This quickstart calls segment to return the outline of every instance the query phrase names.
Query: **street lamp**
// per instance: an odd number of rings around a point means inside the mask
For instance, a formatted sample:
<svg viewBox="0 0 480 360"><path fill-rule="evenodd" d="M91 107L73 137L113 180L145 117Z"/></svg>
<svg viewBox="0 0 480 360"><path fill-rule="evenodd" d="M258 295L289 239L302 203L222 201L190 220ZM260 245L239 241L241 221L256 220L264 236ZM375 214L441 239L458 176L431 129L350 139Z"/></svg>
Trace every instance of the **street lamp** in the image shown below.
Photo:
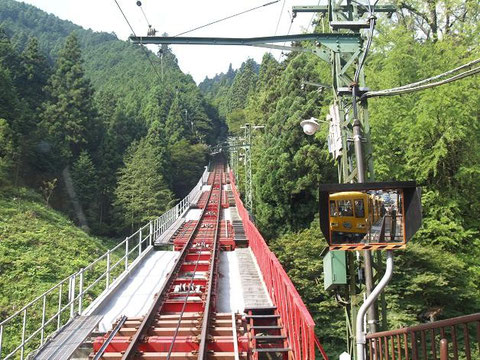
<svg viewBox="0 0 480 360"><path fill-rule="evenodd" d="M302 126L304 133L308 135L312 135L316 133L318 130L320 126L318 121L320 121L312 116L310 119L304 120L300 122L301 127Z"/></svg>

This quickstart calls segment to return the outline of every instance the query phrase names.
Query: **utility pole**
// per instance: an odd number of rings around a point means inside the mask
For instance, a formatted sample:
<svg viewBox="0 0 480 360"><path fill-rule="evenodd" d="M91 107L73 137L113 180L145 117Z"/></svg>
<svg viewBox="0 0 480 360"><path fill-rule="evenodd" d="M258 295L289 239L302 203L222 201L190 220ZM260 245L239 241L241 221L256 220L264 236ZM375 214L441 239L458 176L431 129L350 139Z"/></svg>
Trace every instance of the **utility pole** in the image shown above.
<svg viewBox="0 0 480 360"><path fill-rule="evenodd" d="M332 67L333 79L334 112L338 115L338 124L341 136L341 145L335 151L338 170L339 183L374 181L373 161L368 116L367 100L360 97L368 90L365 83L365 76L363 67L370 43L368 39L365 45L359 43L357 47L338 51L331 50L329 55ZM362 30L369 30L372 37L375 21L374 12L395 12L395 7L387 5L378 5L373 9L367 4L362 4L352 0L348 0L344 3L333 0L329 0L328 6L300 6L292 8L294 14L301 12L315 12L328 17L332 33L345 33L345 31L360 34ZM348 251L348 270L350 279L348 288L349 296L349 308L347 312L347 331L349 335L348 352L355 358L355 340L357 335L355 327L359 302L363 299L358 294L356 282L357 275L354 254ZM371 251L364 250L363 255L366 297L370 295L374 287L374 281ZM368 332L372 333L377 331L378 318L375 303L368 308L367 314ZM366 13L368 17L362 18Z"/></svg>
<svg viewBox="0 0 480 360"><path fill-rule="evenodd" d="M264 128L264 126L252 125L248 123L241 127L244 131L244 141L243 148L245 152L245 205L249 212L253 213L253 186L252 175L251 156L252 134L252 130Z"/></svg>

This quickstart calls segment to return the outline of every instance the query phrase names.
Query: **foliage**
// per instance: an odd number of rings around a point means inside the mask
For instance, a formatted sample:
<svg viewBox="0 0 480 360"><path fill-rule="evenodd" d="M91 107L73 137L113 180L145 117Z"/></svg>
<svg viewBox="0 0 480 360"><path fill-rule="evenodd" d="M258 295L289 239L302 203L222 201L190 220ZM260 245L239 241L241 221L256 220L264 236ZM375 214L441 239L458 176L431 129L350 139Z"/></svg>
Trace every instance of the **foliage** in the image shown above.
<svg viewBox="0 0 480 360"><path fill-rule="evenodd" d="M395 328L413 325L420 322L429 321L428 312L436 309L440 310L436 320L469 314L478 311L480 305L478 298L480 279L478 275L461 256L447 252L437 245L426 246L420 243L411 243L404 252L397 253L395 259L395 271L393 277L386 293L387 301L389 328Z"/></svg>
<svg viewBox="0 0 480 360"><path fill-rule="evenodd" d="M53 153L59 164L66 165L78 157L81 151L94 145L98 125L96 121L97 115L93 105L93 90L88 80L84 76L84 71L82 66L81 53L77 38L73 33L67 39L64 47L60 53L56 66L56 71L49 80L47 88L49 99L44 106L40 131L45 133L47 141L51 144Z"/></svg>
<svg viewBox="0 0 480 360"><path fill-rule="evenodd" d="M40 188L42 195L46 205L48 206L50 201L50 199L57 184L57 178L55 178L51 180L50 181L46 180L42 182L42 186Z"/></svg>
<svg viewBox="0 0 480 360"><path fill-rule="evenodd" d="M162 177L155 180L162 189L166 182L169 191L178 192L177 196L184 194L191 179L179 181L179 177L186 170L178 165L195 159L202 161L201 168L206 162L201 153L207 144L213 144L227 133L224 121L213 106L204 97L190 76L182 73L178 66L175 56L168 47L162 47L160 58L149 52L145 54L138 46L118 40L114 34L95 33L45 13L29 5L11 0L5 0L0 4L1 24L4 30L0 32L0 116L7 121L10 144L8 153L2 148L2 183L24 184L38 190L44 181L62 176L61 171L67 167L71 168L78 184L76 192L94 232L98 234L115 235L122 231L117 228L114 204L119 172L124 165L123 160L131 144L156 131L160 134L156 145L164 149L161 159ZM71 209L72 203L61 180L50 201L52 206L74 216L79 213ZM177 154L170 160L168 147L179 149L178 143L184 144L185 139L194 153ZM80 180L83 169L88 171L82 175L86 180L91 173L93 181ZM179 170L176 175L170 170L174 168ZM152 213L162 212L163 206ZM194 169L192 176L198 174L198 169ZM157 68L152 69L150 62Z"/></svg>
<svg viewBox="0 0 480 360"><path fill-rule="evenodd" d="M336 358L345 349L343 337L345 332L345 322L344 311L340 305L336 303L331 294L323 290L323 263L321 255L326 243L322 236L318 224L296 233L290 233L280 237L270 243L270 247L276 254L309 310L316 324L316 333L330 358ZM322 324L329 324L323 327Z"/></svg>
<svg viewBox="0 0 480 360"><path fill-rule="evenodd" d="M208 153L205 145L201 144L190 145L186 140L181 140L170 147L170 157L172 166L170 174L173 192L174 192L177 198L184 198L196 184L204 169L205 159Z"/></svg>
<svg viewBox="0 0 480 360"><path fill-rule="evenodd" d="M116 200L115 203L118 208L118 213L124 225L133 230L140 224L155 218L162 214L171 204L173 197L170 191L162 173L162 165L155 148L153 147L148 138L144 138L131 146L125 158L125 166L119 170L119 174L118 185L115 191Z"/></svg>
<svg viewBox="0 0 480 360"><path fill-rule="evenodd" d="M14 311L55 284L62 279L75 272L105 252L111 244L89 236L78 228L63 215L42 204L42 198L37 194L24 188L16 188L18 190L0 194L0 266L0 318L4 319Z"/></svg>
<svg viewBox="0 0 480 360"><path fill-rule="evenodd" d="M405 252L398 255L395 277L387 294L390 327L399 327L429 320L426 315L431 309L440 308L442 318L478 311L479 279L478 249L480 222L478 218L480 191L480 141L478 137L480 123L479 76L467 78L433 89L400 96L369 99L370 120L376 181L416 179L423 189L423 225ZM301 91L302 80L326 83L332 78L329 67L313 56L304 54L291 54L280 64L269 54L263 58L255 88L239 108L225 114L231 135L240 135L239 127L245 123L265 125L265 130L253 135L254 204L253 215L258 226L270 242L321 327L342 322L327 294L312 296L320 288L311 275L319 265L319 243L305 240L307 233L312 239L319 238L310 224L316 212L317 184L335 182L335 168L327 149L326 141L327 129L323 126L315 137L305 137L298 125L300 120L312 117L323 119L331 102L329 95L308 87ZM477 1L411 1L396 1L399 9L390 19L379 16L373 45L366 64L367 85L372 89L386 89L407 84L442 73L479 57L479 6ZM206 83L213 104L226 104L226 94L233 91L231 85L220 85L221 75L216 83ZM342 350L342 332L333 325L332 339L322 333L322 340L334 355ZM244 176L241 167L237 171L241 189Z"/></svg>

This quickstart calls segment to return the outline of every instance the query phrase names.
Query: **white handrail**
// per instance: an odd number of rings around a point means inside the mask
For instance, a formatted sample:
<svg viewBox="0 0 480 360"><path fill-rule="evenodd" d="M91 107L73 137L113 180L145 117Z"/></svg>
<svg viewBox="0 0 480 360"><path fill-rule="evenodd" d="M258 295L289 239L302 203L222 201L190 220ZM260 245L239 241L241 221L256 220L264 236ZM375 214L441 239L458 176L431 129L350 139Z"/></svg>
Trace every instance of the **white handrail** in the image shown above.
<svg viewBox="0 0 480 360"><path fill-rule="evenodd" d="M0 359L8 360L20 352L20 359L22 360L36 347L43 345L49 337L61 329L76 316L82 313L87 301L91 304L103 291L87 298L84 296L104 279L106 285L101 289L105 291L111 288L114 281L130 270L130 264L141 257L154 242L160 236L180 217L189 209L193 201L201 190L203 185L208 179L208 168L206 167L198 182L188 195L173 207L154 220L140 227L137 231L77 272L65 278L37 297L12 315L0 322ZM5 345L7 336L18 330L21 327L21 340L17 345L13 340L8 350ZM95 278L89 280L87 273L94 270L95 265L99 265L103 268ZM113 271L122 261L126 263L124 271L115 275ZM53 304L57 311L53 314L47 315L48 304ZM37 317L34 308L37 304L41 305L41 314ZM31 349L25 346L38 336L38 343L32 344ZM38 322L39 326L30 326L29 317ZM58 320L55 329L47 328L54 320ZM67 310L71 313L63 319L62 316ZM2 351L11 351L3 358ZM64 290L68 283L68 293L64 294ZM115 255L114 252L122 252L123 256ZM132 238L135 242L130 246L129 242ZM119 260L115 261L116 256L120 256ZM9 326L13 331L9 333Z"/></svg>

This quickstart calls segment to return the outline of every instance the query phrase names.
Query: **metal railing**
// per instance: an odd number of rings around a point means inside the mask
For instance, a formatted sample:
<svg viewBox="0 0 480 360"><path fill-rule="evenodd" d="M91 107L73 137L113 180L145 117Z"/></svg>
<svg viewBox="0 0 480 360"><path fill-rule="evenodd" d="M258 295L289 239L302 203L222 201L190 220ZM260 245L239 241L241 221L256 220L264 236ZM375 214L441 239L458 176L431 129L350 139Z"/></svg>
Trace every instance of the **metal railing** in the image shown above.
<svg viewBox="0 0 480 360"><path fill-rule="evenodd" d="M436 360L475 360L480 359L480 313L443 320L395 330L370 334L366 336L368 344L368 359L373 360L425 360L429 359Z"/></svg>
<svg viewBox="0 0 480 360"><path fill-rule="evenodd" d="M197 196L201 191L203 184L206 184L208 179L208 170L206 166L205 169L201 177L196 185L186 197L182 200L174 207L169 210L153 221L153 229L154 239L157 239L167 229L180 217L188 210Z"/></svg>
<svg viewBox="0 0 480 360"><path fill-rule="evenodd" d="M208 172L206 167L198 183L187 196L174 207L155 219L140 228L134 233L88 265L77 272L65 278L12 315L0 322L0 360L18 358L22 360L44 344L51 337L72 321L76 316L80 315L102 295L109 292L123 277L135 267L152 246L153 242L187 211L208 178Z"/></svg>
<svg viewBox="0 0 480 360"><path fill-rule="evenodd" d="M321 344L316 337L314 331L315 324L308 310L287 274L274 253L270 250L263 237L251 220L248 213L241 200L236 186L233 172L230 172L230 182L236 205L239 215L242 220L245 233L248 239L250 248L254 254L270 297L282 318L282 322L288 338L288 343L292 350L292 358L298 360L315 360L315 344L319 350L323 359L329 360Z"/></svg>

